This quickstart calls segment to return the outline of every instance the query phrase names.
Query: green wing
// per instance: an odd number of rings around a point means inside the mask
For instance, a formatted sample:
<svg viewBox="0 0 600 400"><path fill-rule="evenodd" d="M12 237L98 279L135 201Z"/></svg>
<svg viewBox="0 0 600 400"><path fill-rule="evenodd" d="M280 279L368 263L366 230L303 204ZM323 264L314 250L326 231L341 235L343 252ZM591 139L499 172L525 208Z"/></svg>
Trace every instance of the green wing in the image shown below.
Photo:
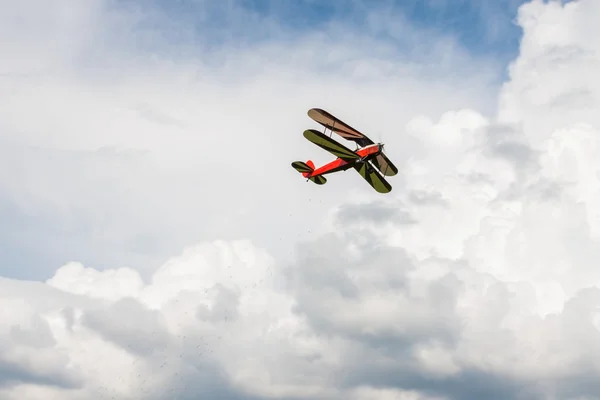
<svg viewBox="0 0 600 400"><path fill-rule="evenodd" d="M311 167L304 162L300 161L296 161L291 164L293 168L297 171L301 173L305 173L312 172L313 170Z"/></svg>
<svg viewBox="0 0 600 400"><path fill-rule="evenodd" d="M360 156L348 148L327 136L320 132L312 129L304 131L303 136L308 140L327 151L339 158L345 161L349 161L356 160L360 159Z"/></svg>
<svg viewBox="0 0 600 400"><path fill-rule="evenodd" d="M391 185L387 182L381 174L367 162L363 163L354 165L355 170L379 193L389 193L392 189Z"/></svg>
<svg viewBox="0 0 600 400"><path fill-rule="evenodd" d="M317 176L308 178L310 180L318 185L322 185L326 183L327 182L326 178L320 175Z"/></svg>

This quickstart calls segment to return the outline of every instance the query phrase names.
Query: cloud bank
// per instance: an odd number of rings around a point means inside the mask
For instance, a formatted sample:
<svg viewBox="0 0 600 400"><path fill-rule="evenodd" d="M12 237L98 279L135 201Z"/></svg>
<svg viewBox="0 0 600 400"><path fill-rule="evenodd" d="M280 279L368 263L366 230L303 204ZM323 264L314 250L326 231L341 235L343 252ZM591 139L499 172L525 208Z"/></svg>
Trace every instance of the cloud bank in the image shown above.
<svg viewBox="0 0 600 400"><path fill-rule="evenodd" d="M99 2L83 3L58 2L47 11L62 23L41 27L0 25L19 34L13 45L3 40L2 49L13 56L2 82L7 101L0 121L1 155L11 167L0 174L5 262L0 283L0 397L4 399L161 399L165 398L290 399L584 399L600 397L599 275L597 271L599 220L597 180L598 86L597 2L582 0L564 5L534 1L519 8L518 22L524 31L519 55L510 66L510 78L496 93L489 74L477 70L493 63L442 45L419 62L432 62L441 73L432 81L432 72L394 55L391 47L367 34L343 40L344 27L334 26L304 37L283 54L284 44L269 40L218 57L210 49L191 54L190 42L182 39L171 55L151 52L167 43L151 41L126 57L134 39L147 37L133 21L166 25L157 16L137 14ZM391 196L375 196L359 177L343 173L322 187L306 184L289 166L289 161L304 157L327 160L299 137L308 120L301 111L318 103L361 129L384 133L388 151L401 168ZM64 264L41 283L55 259ZM13 6L11 15L29 15L24 8ZM90 44L114 43L114 52ZM458 79L443 74L454 70Z"/></svg>

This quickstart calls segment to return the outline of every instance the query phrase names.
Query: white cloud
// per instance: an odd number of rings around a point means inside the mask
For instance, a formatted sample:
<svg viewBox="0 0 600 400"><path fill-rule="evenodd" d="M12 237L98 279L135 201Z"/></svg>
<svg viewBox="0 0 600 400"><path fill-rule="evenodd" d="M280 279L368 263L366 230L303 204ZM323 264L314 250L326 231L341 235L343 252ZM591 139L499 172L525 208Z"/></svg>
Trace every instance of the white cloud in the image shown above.
<svg viewBox="0 0 600 400"><path fill-rule="evenodd" d="M165 55L146 67L147 56L131 46L132 32L122 27L132 18L100 3L73 9L54 36L45 38L55 51L38 56L52 72L28 68L29 77L3 76L5 105L0 122L1 156L12 165L0 173L1 207L17 206L2 234L11 249L38 248L44 259L60 260L63 265L45 283L0 278L0 397L8 399L168 398L176 397L345 399L598 398L600 275L597 271L599 222L596 137L599 129L595 61L600 50L594 39L596 2L582 0L563 6L535 1L520 8L519 20L525 31L521 51L501 92L497 116L488 116L484 108L495 103L483 74L461 82L420 78L419 66L396 65L389 48L367 38L353 46L333 27L326 45L322 34L303 38L292 51L275 42L222 57L230 68L215 78L204 52L179 57L174 64ZM296 158L327 159L299 136L309 122L301 110L317 105L329 109L359 128L385 134L388 150L401 168L391 196L376 197L357 175L340 175L323 187L303 183L288 164ZM27 47L13 47L1 40L1 50L12 56L11 68L22 71L42 37L55 25L27 31L16 25L0 25ZM90 54L89 45L103 39L113 42L99 20L123 35L115 58L97 50L100 65L128 66L118 72L91 70L72 54ZM464 54L452 60L451 67L471 72ZM283 261L279 253L298 243L296 258ZM160 263L160 258L196 240L200 243ZM15 277L17 252L1 271ZM9 15L38 18L15 6ZM329 44L335 49L321 65L318 61ZM332 80L331 66L338 66L343 73ZM52 7L39 13L59 12L62 8ZM136 50L129 59L124 49Z"/></svg>
<svg viewBox="0 0 600 400"><path fill-rule="evenodd" d="M12 166L0 172L1 214L11 221L9 264L1 269L5 275L30 278L47 277L56 266L73 260L100 268L129 266L144 271L144 276L192 241L251 237L279 257L288 256L296 239L314 234L326 211L340 200L371 191L357 176L340 175L324 188L304 184L300 195L296 190L304 183L289 165L292 160L312 158L317 162L329 161L329 156L302 139L301 131L314 125L304 112L314 105L327 108L378 138L382 134L390 149L396 149L400 167L405 154L402 139L405 122L418 113L434 117L448 108L477 105L489 110L494 102L489 96L492 62L479 60L457 51L451 43L413 63L409 57L422 44L438 40L407 26L402 29L402 41L408 55L402 58L392 44L376 40L374 28L367 24L360 34L351 27L334 25L287 40L270 39L240 48L233 39L220 51L209 47L185 18L179 27L151 7L118 9L114 4L98 2L89 9L80 4L68 14L68 22L60 22L60 9L70 10L70 1L62 0L52 9L38 11L57 23L35 24L40 15L17 6L6 6L26 22L24 30L11 21L11 36L2 43L12 63L1 80L4 107L0 111L0 156ZM288 31L274 21L267 20L253 24L265 32ZM44 56L47 46L40 38L55 42L63 51ZM24 241L37 243L35 253L22 250ZM386 19L378 29L393 29L392 20ZM39 53L38 69L28 58ZM79 34L72 32L82 25L86 28ZM203 44L197 48L192 46L196 38ZM181 41L171 39L179 33L184 36ZM28 43L15 49L11 43Z"/></svg>

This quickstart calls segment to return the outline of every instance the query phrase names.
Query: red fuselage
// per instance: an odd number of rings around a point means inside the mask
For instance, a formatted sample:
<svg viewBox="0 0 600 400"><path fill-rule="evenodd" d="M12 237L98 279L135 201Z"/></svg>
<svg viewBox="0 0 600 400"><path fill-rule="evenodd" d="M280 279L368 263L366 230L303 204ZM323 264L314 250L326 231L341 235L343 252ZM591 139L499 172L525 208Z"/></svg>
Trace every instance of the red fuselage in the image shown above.
<svg viewBox="0 0 600 400"><path fill-rule="evenodd" d="M308 176L312 177L322 175L342 170L348 169L358 162L365 162L381 153L383 145L379 144L374 144L363 148L355 152L362 158L360 160L356 160L346 161L339 158L316 169Z"/></svg>

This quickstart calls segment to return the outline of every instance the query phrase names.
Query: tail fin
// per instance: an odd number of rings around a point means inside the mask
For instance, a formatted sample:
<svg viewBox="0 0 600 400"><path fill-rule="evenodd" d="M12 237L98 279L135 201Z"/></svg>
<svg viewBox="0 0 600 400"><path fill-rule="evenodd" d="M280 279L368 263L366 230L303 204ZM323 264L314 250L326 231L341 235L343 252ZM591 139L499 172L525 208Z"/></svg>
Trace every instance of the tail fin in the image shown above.
<svg viewBox="0 0 600 400"><path fill-rule="evenodd" d="M301 173L305 177L317 184L321 185L326 183L326 179L322 176L317 176L313 177L309 175L314 171L315 167L314 163L310 159L306 163L301 161L296 161L291 164L294 169Z"/></svg>

